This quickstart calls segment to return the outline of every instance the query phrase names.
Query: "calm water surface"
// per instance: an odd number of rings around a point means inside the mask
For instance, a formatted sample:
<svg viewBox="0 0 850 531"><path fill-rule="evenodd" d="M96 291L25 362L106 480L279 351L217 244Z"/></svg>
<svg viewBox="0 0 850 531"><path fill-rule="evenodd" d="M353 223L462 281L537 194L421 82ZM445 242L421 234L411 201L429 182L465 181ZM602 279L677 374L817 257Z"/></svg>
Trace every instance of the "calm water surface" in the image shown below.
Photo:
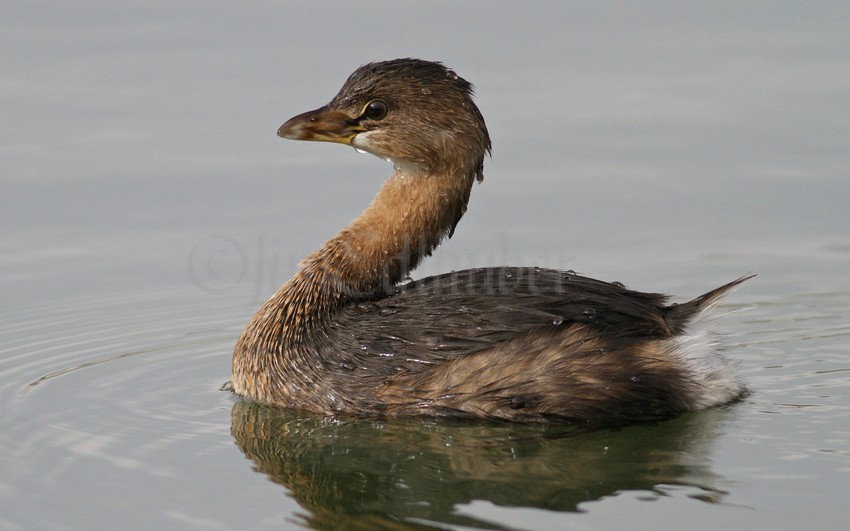
<svg viewBox="0 0 850 531"><path fill-rule="evenodd" d="M21 2L4 9L3 32L0 223L0 528L459 528L598 529L643 527L708 529L729 528L846 528L850 479L850 130L850 41L845 3L684 9L664 2L633 8L549 3L521 9L510 3L436 4L420 8L368 1L346 9L262 4L89 3L75 7ZM478 85L478 101L493 136L494 152L458 231L415 276L474 266L514 264L565 268L642 289L690 297L750 271L759 274L722 303L717 324L754 393L740 403L663 423L571 437L559 428L315 418L245 403L218 389L228 379L231 347L255 308L295 270L296 262L359 212L391 169L383 162L337 146L280 141L273 133L286 118L325 103L356 65L402 55L442 60Z"/></svg>

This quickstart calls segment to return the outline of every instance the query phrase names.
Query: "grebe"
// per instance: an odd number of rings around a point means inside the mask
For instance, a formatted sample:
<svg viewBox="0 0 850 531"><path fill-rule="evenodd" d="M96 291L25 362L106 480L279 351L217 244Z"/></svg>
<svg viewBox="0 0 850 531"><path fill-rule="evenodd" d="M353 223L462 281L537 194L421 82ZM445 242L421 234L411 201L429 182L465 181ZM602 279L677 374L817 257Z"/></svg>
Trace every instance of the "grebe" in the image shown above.
<svg viewBox="0 0 850 531"><path fill-rule="evenodd" d="M524 422L563 422L594 427L653 421L733 401L747 392L706 331L691 330L688 323L749 276L740 278L683 304L666 304L667 296L629 290L619 283L608 283L553 269L505 267L458 271L404 284L399 283L453 231L466 210L473 182L483 180L483 160L491 145L483 117L473 101L471 84L441 64L411 58L366 64L355 71L328 105L287 120L277 132L282 138L342 143L393 162L394 170L368 208L348 226L301 262L300 270L258 310L237 341L232 360L232 391L257 401L326 415L467 417Z"/></svg>

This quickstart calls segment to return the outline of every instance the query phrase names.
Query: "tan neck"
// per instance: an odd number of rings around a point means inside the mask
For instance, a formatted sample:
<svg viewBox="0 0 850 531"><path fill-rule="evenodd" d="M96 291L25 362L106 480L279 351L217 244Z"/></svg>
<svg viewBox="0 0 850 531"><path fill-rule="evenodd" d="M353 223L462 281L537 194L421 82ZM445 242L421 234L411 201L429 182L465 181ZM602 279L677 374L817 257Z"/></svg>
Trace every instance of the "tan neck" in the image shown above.
<svg viewBox="0 0 850 531"><path fill-rule="evenodd" d="M305 259L301 273L313 276L318 270L326 273L325 281L332 283L333 290L345 296L356 297L377 292L386 292L418 265L452 230L465 209L472 181L454 176L443 176L394 173L385 183L368 208L348 226L314 253Z"/></svg>
<svg viewBox="0 0 850 531"><path fill-rule="evenodd" d="M438 246L442 239L451 233L465 210L474 176L409 174L395 172L385 183L368 208L349 225L303 261L300 271L282 287L268 303L277 307L278 313L283 312L284 336L301 335L347 302L372 298L386 294Z"/></svg>

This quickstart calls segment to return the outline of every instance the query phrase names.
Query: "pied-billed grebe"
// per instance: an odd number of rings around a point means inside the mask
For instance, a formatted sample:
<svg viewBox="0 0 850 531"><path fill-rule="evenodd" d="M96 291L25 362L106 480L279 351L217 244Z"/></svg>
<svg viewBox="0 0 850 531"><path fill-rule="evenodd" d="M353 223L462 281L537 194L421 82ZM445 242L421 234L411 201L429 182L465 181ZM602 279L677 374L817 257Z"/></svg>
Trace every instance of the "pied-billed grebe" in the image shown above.
<svg viewBox="0 0 850 531"><path fill-rule="evenodd" d="M411 58L366 64L355 71L328 105L289 119L277 132L283 138L343 143L393 162L394 170L366 211L302 262L300 270L257 311L239 339L232 357L233 391L262 402L319 413L364 416L439 416L484 418L527 422L552 421L597 426L656 420L733 401L745 394L745 388L718 352L710 333L689 330L688 324L730 289L750 277L740 278L683 304L666 305L667 296L632 291L617 283L608 283L552 269L504 267L459 271L398 285L453 230L466 210L473 181L482 181L483 158L491 146L483 117L472 100L472 85L441 64Z"/></svg>

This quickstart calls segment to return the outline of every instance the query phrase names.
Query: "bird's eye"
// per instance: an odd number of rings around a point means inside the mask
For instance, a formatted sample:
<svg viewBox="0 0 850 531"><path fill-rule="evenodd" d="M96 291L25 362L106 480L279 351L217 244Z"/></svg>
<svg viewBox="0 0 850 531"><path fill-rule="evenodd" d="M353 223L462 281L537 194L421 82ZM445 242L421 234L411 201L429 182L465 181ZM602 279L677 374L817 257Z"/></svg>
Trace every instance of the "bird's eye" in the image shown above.
<svg viewBox="0 0 850 531"><path fill-rule="evenodd" d="M379 120L385 117L388 112L387 104L381 100L373 100L365 106L362 115L363 118L371 120Z"/></svg>

